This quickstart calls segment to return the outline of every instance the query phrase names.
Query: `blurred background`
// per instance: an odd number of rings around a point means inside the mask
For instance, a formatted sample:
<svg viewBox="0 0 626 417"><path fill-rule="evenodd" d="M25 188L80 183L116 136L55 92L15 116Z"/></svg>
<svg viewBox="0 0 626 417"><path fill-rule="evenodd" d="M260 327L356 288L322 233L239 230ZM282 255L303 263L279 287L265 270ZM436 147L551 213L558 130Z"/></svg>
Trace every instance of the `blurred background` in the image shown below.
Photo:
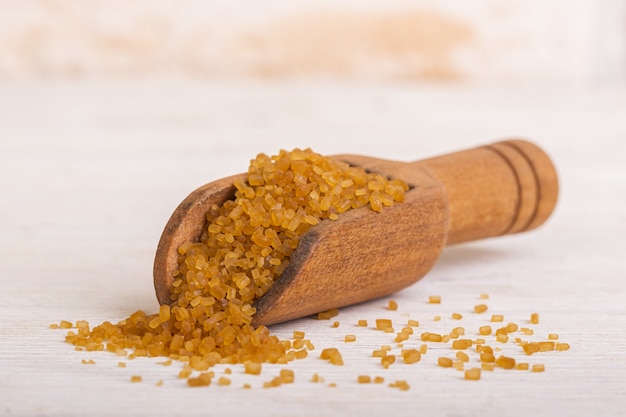
<svg viewBox="0 0 626 417"><path fill-rule="evenodd" d="M355 154L409 161L512 137L531 138L552 156L559 172L561 191L556 211L546 226L535 232L449 248L428 278L397 295L402 307L421 320L426 295L437 294L469 300L487 291L505 312L539 311L574 349L542 379L495 379L481 392L413 373L413 396L364 396L362 390L328 392L326 407L343 403L357 416L386 413L392 404L414 416L416 409L432 410L427 415L482 413L486 415L623 415L626 367L623 360L624 332L626 193L626 0L238 0L0 0L0 336L0 392L6 414L79 416L172 415L184 412L234 414L233 403L256 415L324 414L324 400L303 384L300 396L254 391L249 402L229 395L185 396L175 389L156 396L149 383L133 391L101 367L87 373L58 333L48 331L49 324L61 320L117 321L139 308L151 312L158 308L152 281L152 264L159 237L172 211L193 189L215 179L242 172L258 152L273 154L282 148L309 147L322 154ZM381 307L372 301L342 313L342 322L354 322ZM281 337L293 333L289 323L275 329ZM156 367L145 365L146 376Z"/></svg>
<svg viewBox="0 0 626 417"><path fill-rule="evenodd" d="M477 83L624 83L626 79L626 9L624 0L469 0L450 2L430 0L396 0L390 1L354 0L290 1L278 0L231 2L220 0L107 0L82 1L78 0L0 0L0 79L103 78L169 76L192 78L248 78L266 80L294 78L328 78L345 80Z"/></svg>
<svg viewBox="0 0 626 417"><path fill-rule="evenodd" d="M244 170L249 160L259 152L273 153L282 148L309 147L322 154L355 153L407 161L478 145L511 136L530 138L554 156L562 176L563 198L580 207L579 192L568 193L572 184L589 189L589 168L603 181L595 190L614 197L626 148L626 0L467 0L448 2L432 0L265 0L261 1L189 0L0 0L0 189L5 190L0 219L6 226L0 244L0 259L5 268L20 268L36 251L46 272L52 264L63 266L67 246L56 242L88 240L97 250L79 265L101 265L105 276L113 263L128 260L127 283L140 274L149 288L139 291L153 304L149 280L153 252L163 226L175 206L196 186ZM119 242L133 242L141 261L129 260ZM50 210L42 218L41 205Z"/></svg>

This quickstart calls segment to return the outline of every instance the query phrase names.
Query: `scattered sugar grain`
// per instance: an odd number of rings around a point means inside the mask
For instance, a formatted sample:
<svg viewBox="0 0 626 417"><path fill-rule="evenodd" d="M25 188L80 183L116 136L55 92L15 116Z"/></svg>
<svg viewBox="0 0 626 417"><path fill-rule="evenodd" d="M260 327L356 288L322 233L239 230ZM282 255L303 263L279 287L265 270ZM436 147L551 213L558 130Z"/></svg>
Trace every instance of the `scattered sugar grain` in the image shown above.
<svg viewBox="0 0 626 417"><path fill-rule="evenodd" d="M460 336L465 335L465 328L461 327L456 327L452 329L449 335L451 339L452 338L455 339L459 337Z"/></svg>
<svg viewBox="0 0 626 417"><path fill-rule="evenodd" d="M279 375L283 383L288 384L293 383L295 380L295 374L293 370L287 369L281 369Z"/></svg>
<svg viewBox="0 0 626 417"><path fill-rule="evenodd" d="M527 355L531 355L532 354L540 351L540 347L539 343L534 342L530 342L523 345L522 348Z"/></svg>
<svg viewBox="0 0 626 417"><path fill-rule="evenodd" d="M410 335L410 333L402 331L402 332L397 333L396 338L393 340L397 343L399 343L409 339Z"/></svg>
<svg viewBox="0 0 626 417"><path fill-rule="evenodd" d="M308 357L308 352L305 348L298 350L293 352L294 358L297 359L303 359L307 357Z"/></svg>
<svg viewBox="0 0 626 417"><path fill-rule="evenodd" d="M467 349L472 346L472 340L470 339L457 339L459 340L454 340L452 344L452 348L462 350Z"/></svg>
<svg viewBox="0 0 626 417"><path fill-rule="evenodd" d="M381 363L384 368L387 369L396 361L396 356L394 355L387 355L381 358Z"/></svg>
<svg viewBox="0 0 626 417"><path fill-rule="evenodd" d="M227 386L231 385L231 381L229 378L222 376L218 379L217 384L220 386Z"/></svg>
<svg viewBox="0 0 626 417"><path fill-rule="evenodd" d="M532 313L530 316L530 322L533 324L538 324L539 322L539 314L537 313Z"/></svg>
<svg viewBox="0 0 626 417"><path fill-rule="evenodd" d="M370 376L368 375L359 375L357 378L357 382L360 384L368 384L372 382L372 380Z"/></svg>
<svg viewBox="0 0 626 417"><path fill-rule="evenodd" d="M508 333L513 333L517 331L518 331L519 327L516 323L508 323L506 327L507 334Z"/></svg>
<svg viewBox="0 0 626 417"><path fill-rule="evenodd" d="M516 363L515 359L511 357L507 357L503 355L500 355L496 360L495 365L502 368L507 369L511 369L515 368Z"/></svg>
<svg viewBox="0 0 626 417"><path fill-rule="evenodd" d="M376 319L376 329L378 330L382 330L384 331L388 329L393 329L393 327L392 320L388 319Z"/></svg>
<svg viewBox="0 0 626 417"><path fill-rule="evenodd" d="M488 308L486 304L479 304L474 307L474 312L480 314L485 312L489 309Z"/></svg>
<svg viewBox="0 0 626 417"><path fill-rule="evenodd" d="M396 388L405 391L410 389L410 387L406 380L398 380L393 383L390 384L389 387Z"/></svg>
<svg viewBox="0 0 626 417"><path fill-rule="evenodd" d="M504 343L508 342L509 338L510 337L506 334L499 334L496 336L496 340L499 342Z"/></svg>
<svg viewBox="0 0 626 417"><path fill-rule="evenodd" d="M383 349L377 349L372 351L372 356L375 357L383 357L387 355L387 351Z"/></svg>
<svg viewBox="0 0 626 417"><path fill-rule="evenodd" d="M487 371L493 371L495 368L495 363L492 363L485 362L481 363L481 369Z"/></svg>
<svg viewBox="0 0 626 417"><path fill-rule="evenodd" d="M483 326L482 325L479 329L479 334L482 335L489 335L492 333L492 329L491 326L487 325Z"/></svg>
<svg viewBox="0 0 626 417"><path fill-rule="evenodd" d="M445 357L439 357L437 362L440 367L444 367L446 368L451 367L453 366L453 362L452 359Z"/></svg>
<svg viewBox="0 0 626 417"><path fill-rule="evenodd" d="M413 364L419 362L421 358L421 353L416 349L406 349L408 350L403 350L401 354L403 359L404 363L409 364Z"/></svg>
<svg viewBox="0 0 626 417"><path fill-rule="evenodd" d="M66 320L63 320L59 322L59 327L63 329L69 329L73 327L72 323Z"/></svg>
<svg viewBox="0 0 626 417"><path fill-rule="evenodd" d="M441 297L439 296L438 296L433 295L429 296L428 302L431 304L440 304L441 302Z"/></svg>
<svg viewBox="0 0 626 417"><path fill-rule="evenodd" d="M330 309L330 310L323 312L318 313L317 315L317 319L320 320L329 320L339 314L339 310L337 309Z"/></svg>
<svg viewBox="0 0 626 417"><path fill-rule="evenodd" d="M258 362L249 361L245 361L247 362L244 362L244 373L248 374L259 375L261 372L262 368L262 364Z"/></svg>
<svg viewBox="0 0 626 417"><path fill-rule="evenodd" d="M320 374L315 373L312 375L311 382L316 383L321 383L325 382L324 378L319 375Z"/></svg>
<svg viewBox="0 0 626 417"><path fill-rule="evenodd" d="M326 348L321 351L320 358L323 359L328 360L331 364L340 366L344 365L343 359L341 353L335 348Z"/></svg>
<svg viewBox="0 0 626 417"><path fill-rule="evenodd" d="M422 341L429 342L442 342L443 338L441 334L434 333L428 332L423 332L420 337Z"/></svg>
<svg viewBox="0 0 626 417"><path fill-rule="evenodd" d="M484 352L480 354L480 361L486 363L495 363L496 359L494 355L491 353Z"/></svg>
<svg viewBox="0 0 626 417"><path fill-rule="evenodd" d="M481 369L479 368L472 368L470 369L465 371L465 379L468 380L480 380L481 376Z"/></svg>

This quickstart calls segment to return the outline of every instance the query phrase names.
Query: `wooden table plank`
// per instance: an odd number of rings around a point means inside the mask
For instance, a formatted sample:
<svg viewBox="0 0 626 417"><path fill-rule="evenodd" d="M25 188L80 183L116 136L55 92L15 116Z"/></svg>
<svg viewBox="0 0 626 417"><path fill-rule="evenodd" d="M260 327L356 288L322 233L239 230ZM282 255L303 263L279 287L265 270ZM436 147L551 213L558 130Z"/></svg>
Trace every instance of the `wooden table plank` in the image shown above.
<svg viewBox="0 0 626 417"><path fill-rule="evenodd" d="M0 414L29 416L194 415L218 414L223 415L408 415L623 415L626 404L626 287L624 253L626 186L626 91L622 89L511 89L470 87L376 86L328 84L226 84L154 80L142 82L113 82L16 83L0 85L0 223ZM562 179L562 195L553 218L536 232L448 248L426 279L394 296L400 309L387 311L385 298L341 310L338 329L330 327L332 322L303 319L272 327L273 333L285 338L302 329L317 347L308 358L285 366L296 371L296 383L274 389L260 388L282 368L268 365L260 377L244 375L240 366L231 366L233 386L190 389L176 376L181 366L157 366L152 359L126 360L104 352L77 352L63 341L64 331L47 329L53 321L87 319L93 324L122 319L138 308L154 311L157 305L151 282L151 262L160 232L173 208L190 190L209 180L242 171L257 152L273 153L280 148L311 147L322 154L359 153L392 159L411 160L493 141L516 133L539 142L554 157ZM387 316L400 326L410 318L421 322L406 346L419 347L422 331L445 332L458 324L473 332L495 312L526 327L531 312L541 313L534 337L539 339L556 332L572 350L525 357L515 345L503 345L502 353L547 366L544 373L496 370L477 382L465 381L460 372L435 366L437 358L452 351L435 343L417 365L395 364L385 371L370 352L386 343L399 353L392 336L371 329L374 319ZM323 347L339 347L347 365L337 368L317 358ZM358 374L385 376L384 385L357 385ZM408 392L386 387L395 380L406 380L412 388ZM472 312L473 306L484 301L490 308L483 316ZM427 304L428 295L442 295L441 305ZM326 384L309 382L314 372L324 377ZM344 334L356 334L357 342L343 343ZM358 319L367 319L371 328L355 327ZM130 384L130 375L143 375L142 383ZM449 317L454 311L464 315L460 322ZM82 365L82 359L94 359L95 365ZM253 384L252 390L241 390L243 382ZM489 293L489 300L479 300L480 293ZM226 366L219 365L215 371L221 376Z"/></svg>

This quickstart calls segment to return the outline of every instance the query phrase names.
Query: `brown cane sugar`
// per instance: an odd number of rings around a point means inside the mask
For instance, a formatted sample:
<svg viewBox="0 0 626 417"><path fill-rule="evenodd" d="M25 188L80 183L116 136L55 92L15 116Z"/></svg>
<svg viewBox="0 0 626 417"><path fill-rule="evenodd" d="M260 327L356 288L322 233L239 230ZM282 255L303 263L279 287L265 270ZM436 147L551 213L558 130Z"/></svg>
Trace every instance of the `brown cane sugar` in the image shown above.
<svg viewBox="0 0 626 417"><path fill-rule="evenodd" d="M320 358L323 359L327 360L332 364L336 365L341 366L344 364L342 356L338 349L334 348L325 348L327 349L323 349L320 355Z"/></svg>
<svg viewBox="0 0 626 417"><path fill-rule="evenodd" d="M407 186L401 180L390 180L382 176L320 155L309 149L296 149L271 156L260 154L250 162L246 180L235 180L235 198L219 206L213 205L207 214L207 224L200 241L183 244L179 249L179 267L171 287L171 304L161 306L157 314L148 314L138 311L116 324L106 322L90 330L83 323L76 332L69 332L66 341L89 350L107 350L124 357L129 349L133 356L163 356L175 359L190 358L189 367L200 371L219 363L283 363L290 360L287 347L264 326L255 328L250 324L255 313L254 302L268 290L286 267L302 235L313 226L326 219L335 220L342 213L350 209L367 206L376 211L403 200ZM338 310L321 313L319 318L328 319L336 315ZM63 321L59 327L71 328L73 324ZM203 384L205 380L193 382Z"/></svg>
<svg viewBox="0 0 626 417"><path fill-rule="evenodd" d="M441 302L441 298L440 296L432 295L430 296L429 297L428 302L432 304L440 304Z"/></svg>
<svg viewBox="0 0 626 417"><path fill-rule="evenodd" d="M396 360L396 356L394 355L386 355L381 358L381 362L382 366L386 369L388 369L390 365L392 365Z"/></svg>
<svg viewBox="0 0 626 417"><path fill-rule="evenodd" d="M474 312L477 313L484 313L488 309L487 305L483 304L479 304L474 307Z"/></svg>
<svg viewBox="0 0 626 417"><path fill-rule="evenodd" d="M217 378L211 368L219 364L241 364L242 373L252 379L276 364L283 365L293 360L307 358L314 347L303 331L294 330L291 339L281 340L264 326L255 327L250 324L255 313L254 302L268 290L286 267L303 234L321 221L332 221L348 209L368 206L377 211L402 200L407 187L400 181L388 179L316 154L309 150L296 150L269 157L262 154L251 161L246 181L236 181L234 199L210 208L204 233L199 242L184 244L179 249L179 265L171 289L171 303L160 307L154 315L138 311L116 324L105 322L92 328L82 319L74 324L66 320L49 327L69 329L66 340L78 349L91 352L105 350L129 360L139 357L164 357L163 361L157 363L167 366L176 360L184 364L178 375L193 387L214 385L221 386L239 385L236 370ZM435 324L421 318L426 328L418 333L413 330L421 325L417 319L406 319L395 300L388 300L384 318L376 318L358 320L353 334L344 334L345 349L356 345L384 369L393 368L384 372L397 372L406 364L418 367L433 363L427 352L436 352L435 363L441 368L463 371L467 380L481 380L481 371L506 372L512 369L542 372L546 368L541 364L517 363L513 355L493 354L512 345L523 356L570 349L570 344L561 342L558 333L547 333L547 340L524 340L524 336L533 336L533 329L519 327L514 322L495 330L488 323L504 322L504 315L467 315L456 312L438 315ZM344 365L344 357L336 347L328 347L315 356L333 365ZM296 375L292 370L282 370L279 375L261 385L268 388L293 383ZM373 331L382 343L398 343L395 347L383 344L380 349L362 349L368 331ZM352 375L361 384L382 384L384 377L363 375ZM336 308L317 314L317 319L328 320L340 314ZM476 327L455 327L447 333L450 318L454 323L476 321ZM428 297L429 308L441 309L441 295ZM405 380L395 380L390 387L408 391L409 385ZM487 312L487 304L479 304L472 308L458 311ZM539 325L538 313L530 315L530 324ZM313 374L311 382L326 382L317 374ZM346 368L351 368L350 355L346 355ZM141 382L141 376L132 376L132 381ZM394 331L393 323L402 328L399 332ZM445 354L455 354L455 360L451 359ZM480 300L490 299L485 293ZM340 327L337 320L332 327Z"/></svg>
<svg viewBox="0 0 626 417"><path fill-rule="evenodd" d="M518 332L521 336L533 336L533 332L526 332L513 323L492 331L484 331L485 322L490 319L482 318L473 329L459 326L452 329L449 335L429 332L414 334L414 327L405 326L395 337L402 334L402 338L410 347L386 345L381 345L379 350L373 350L372 355L383 369L389 369L401 359L404 364L418 364L427 353L429 343L434 343L436 352L455 354L455 359L444 356L431 359L427 358L425 363L431 363L435 359L440 369L447 368L457 371L463 371L466 380L477 380L482 379L480 371L491 372L508 372L512 370L539 373L545 371L545 366L540 363L517 362L521 355L540 354L544 352L569 350L569 344L558 341L561 337L556 333L547 333L547 340L526 340L522 337L516 337L514 344L507 335ZM212 366L210 357L190 356L181 355L176 358L185 363L178 376L187 380L187 386L210 386L215 374L207 370ZM286 356L289 360L306 358L308 351L315 348L302 330L292 330L291 339L277 341L287 352ZM261 387L270 388L294 382L295 372L290 370L281 370L280 375L262 383ZM337 348L323 349L319 357L333 365L342 365L344 361L342 355ZM250 360L242 363L242 373L254 376L262 373L262 362ZM224 369L224 376L217 377L213 385L222 386L233 385L229 376L234 371L229 367ZM383 378L372 378L361 373L357 378L357 384L379 383ZM90 328L86 321L79 321L71 327L78 330L78 334L84 334ZM361 332L374 331L381 340L390 340L394 337L371 328L358 331ZM184 346L186 341L173 335L171 344ZM384 328L392 325L392 318L378 319ZM460 338L463 334L473 335L478 334L486 337L479 339ZM357 334L344 335L344 341L357 341ZM154 336L147 332L141 339L144 344ZM510 351L514 345L518 353L503 354L505 350ZM156 363L166 365L171 364L173 359L169 359ZM315 375L311 382L324 382L320 377ZM92 360L84 359L83 364L95 364ZM392 388L400 388L395 383L387 385ZM275 363L286 363L285 358ZM471 366L478 361L479 367ZM121 366L125 366L125 362L120 362ZM403 365L396 365L398 370ZM507 340L500 339L506 335ZM132 380L140 381L139 377ZM243 385L252 388L250 384ZM61 328L60 323L55 327ZM444 336L451 338L444 340Z"/></svg>
<svg viewBox="0 0 626 417"><path fill-rule="evenodd" d="M465 371L465 375L464 375L466 380L479 380L481 376L481 369L479 368L472 368L470 369Z"/></svg>

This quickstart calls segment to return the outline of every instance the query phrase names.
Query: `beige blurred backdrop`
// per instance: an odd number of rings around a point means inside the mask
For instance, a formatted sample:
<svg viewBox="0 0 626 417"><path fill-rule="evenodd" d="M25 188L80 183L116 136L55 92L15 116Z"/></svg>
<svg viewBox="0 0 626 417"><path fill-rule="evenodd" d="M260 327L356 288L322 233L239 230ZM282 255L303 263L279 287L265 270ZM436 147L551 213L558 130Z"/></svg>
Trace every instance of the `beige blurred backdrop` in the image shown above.
<svg viewBox="0 0 626 417"><path fill-rule="evenodd" d="M301 0L229 1L211 0L0 0L0 80L32 78L102 78L172 76L190 78L242 78L265 79L302 78L471 83L625 83L626 76L626 0L479 0L441 1Z"/></svg>

